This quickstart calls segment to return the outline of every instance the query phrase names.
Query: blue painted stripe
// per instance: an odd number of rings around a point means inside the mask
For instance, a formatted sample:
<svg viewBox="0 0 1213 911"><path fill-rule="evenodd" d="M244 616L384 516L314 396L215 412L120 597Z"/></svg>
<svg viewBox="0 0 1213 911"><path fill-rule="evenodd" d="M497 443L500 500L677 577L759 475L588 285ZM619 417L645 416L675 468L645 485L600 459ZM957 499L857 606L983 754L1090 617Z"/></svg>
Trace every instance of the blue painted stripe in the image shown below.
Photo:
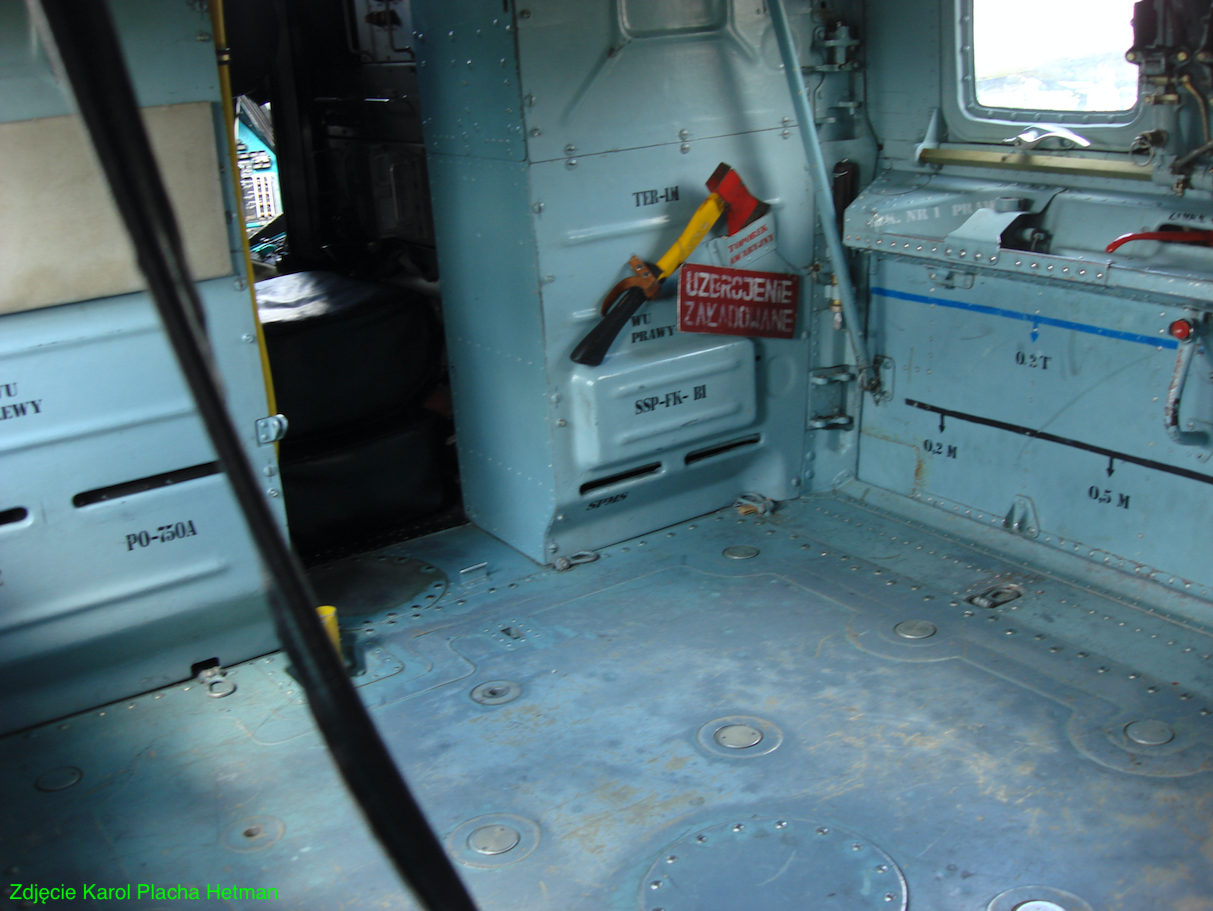
<svg viewBox="0 0 1213 911"><path fill-rule="evenodd" d="M1095 326L983 305L972 304L935 297L907 293L874 286L871 293L894 299L931 304L962 310L976 312L1028 322L1034 325L1044 325L1163 348L1177 349L1178 341L1168 336L1153 337Z"/></svg>

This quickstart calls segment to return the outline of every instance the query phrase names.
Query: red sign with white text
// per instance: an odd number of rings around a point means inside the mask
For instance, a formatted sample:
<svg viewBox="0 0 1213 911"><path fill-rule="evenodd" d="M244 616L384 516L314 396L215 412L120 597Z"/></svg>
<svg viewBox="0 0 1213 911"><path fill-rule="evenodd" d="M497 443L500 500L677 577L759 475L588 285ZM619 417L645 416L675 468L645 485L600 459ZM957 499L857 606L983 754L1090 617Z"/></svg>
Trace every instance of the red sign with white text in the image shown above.
<svg viewBox="0 0 1213 911"><path fill-rule="evenodd" d="M711 333L739 336L753 336L790 339L794 336L799 293L799 275L761 272L687 263L682 266L679 284L679 329L684 332Z"/></svg>

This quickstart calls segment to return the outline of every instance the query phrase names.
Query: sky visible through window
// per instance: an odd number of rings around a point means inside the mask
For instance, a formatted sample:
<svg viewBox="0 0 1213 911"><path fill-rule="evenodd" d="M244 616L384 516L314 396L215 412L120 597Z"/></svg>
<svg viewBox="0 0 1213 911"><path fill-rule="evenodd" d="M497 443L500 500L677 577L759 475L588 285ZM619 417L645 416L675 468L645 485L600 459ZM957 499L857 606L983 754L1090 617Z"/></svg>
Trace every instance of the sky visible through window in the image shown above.
<svg viewBox="0 0 1213 911"><path fill-rule="evenodd" d="M1133 0L973 0L974 52L977 102L983 106L1041 111L1070 111L1113 112L1131 109L1137 101L1137 68L1123 58L1132 43Z"/></svg>

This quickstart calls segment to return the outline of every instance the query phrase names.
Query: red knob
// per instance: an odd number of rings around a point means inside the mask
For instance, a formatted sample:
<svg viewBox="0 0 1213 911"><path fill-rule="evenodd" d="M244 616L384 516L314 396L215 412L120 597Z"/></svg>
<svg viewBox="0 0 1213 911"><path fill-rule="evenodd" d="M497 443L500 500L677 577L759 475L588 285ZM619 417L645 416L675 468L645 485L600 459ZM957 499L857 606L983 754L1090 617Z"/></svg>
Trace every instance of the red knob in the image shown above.
<svg viewBox="0 0 1213 911"><path fill-rule="evenodd" d="M1187 339L1193 334L1193 327L1192 323L1184 319L1179 319L1170 324L1169 331L1176 338L1182 341Z"/></svg>

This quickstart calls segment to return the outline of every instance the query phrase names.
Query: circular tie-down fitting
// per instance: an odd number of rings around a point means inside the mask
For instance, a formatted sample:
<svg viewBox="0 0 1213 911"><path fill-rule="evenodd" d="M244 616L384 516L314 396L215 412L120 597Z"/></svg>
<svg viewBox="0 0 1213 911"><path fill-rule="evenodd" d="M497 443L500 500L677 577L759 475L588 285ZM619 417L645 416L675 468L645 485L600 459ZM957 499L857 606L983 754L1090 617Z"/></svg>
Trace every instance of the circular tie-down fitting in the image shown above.
<svg viewBox="0 0 1213 911"><path fill-rule="evenodd" d="M938 628L935 624L925 620L917 619L911 619L899 623L894 626L893 631L898 637L911 640L919 640L932 637L938 632Z"/></svg>
<svg viewBox="0 0 1213 911"><path fill-rule="evenodd" d="M897 619L877 610L862 610L846 620L846 635L850 643L864 652L892 660L915 662L933 661L961 657L966 647L959 625L929 608L912 608Z"/></svg>
<svg viewBox="0 0 1213 911"><path fill-rule="evenodd" d="M64 766L50 769L44 772L35 779L34 786L37 790L45 792L54 792L64 790L77 784L83 777L83 773L79 768L71 766Z"/></svg>
<svg viewBox="0 0 1213 911"><path fill-rule="evenodd" d="M468 836L467 843L468 847L478 854L489 856L494 856L506 853L516 847L521 842L521 835L517 830L511 827L499 824L478 827Z"/></svg>
<svg viewBox="0 0 1213 911"><path fill-rule="evenodd" d="M285 823L277 817L266 815L246 817L226 827L221 838L221 844L225 849L239 853L248 853L266 849L277 843L285 832Z"/></svg>
<svg viewBox="0 0 1213 911"><path fill-rule="evenodd" d="M716 730L713 736L714 741L719 745L731 749L749 749L762 741L764 735L759 729L748 724L730 724Z"/></svg>
<svg viewBox="0 0 1213 911"><path fill-rule="evenodd" d="M1175 735L1173 729L1165 723L1155 720L1140 720L1131 722L1125 726L1124 733L1129 740L1139 745L1152 746L1157 746L1165 744L1173 740Z"/></svg>
<svg viewBox="0 0 1213 911"><path fill-rule="evenodd" d="M1051 887L1030 885L1012 888L997 895L987 906L986 911L1094 911L1088 903L1072 893Z"/></svg>
<svg viewBox="0 0 1213 911"><path fill-rule="evenodd" d="M446 836L445 842L449 855L460 863L470 866L484 868L502 867L523 860L535 851L540 839L540 829L534 822L511 814L492 814L474 818L462 823Z"/></svg>
<svg viewBox="0 0 1213 911"><path fill-rule="evenodd" d="M1131 774L1153 777L1181 777L1213 770L1213 744L1198 733L1200 727L1190 718L1179 716L1167 722L1113 709L1100 711L1101 706L1093 705L1085 708L1076 706L1066 725L1066 733L1074 747L1086 757L1106 767Z"/></svg>
<svg viewBox="0 0 1213 911"><path fill-rule="evenodd" d="M691 834L663 850L642 879L638 896L640 911L786 911L792 909L838 908L850 911L904 911L908 902L905 878L890 856L861 835L837 827L790 818L738 818Z"/></svg>
<svg viewBox="0 0 1213 911"><path fill-rule="evenodd" d="M712 754L731 759L750 758L767 754L773 751L782 743L783 734L780 728L772 722L754 716L736 715L716 719L705 724L698 730L696 739L699 745Z"/></svg>
<svg viewBox="0 0 1213 911"><path fill-rule="evenodd" d="M505 680L494 680L479 684L470 691L469 695L472 700L480 705L493 706L509 703L518 698L524 692L521 684Z"/></svg>
<svg viewBox="0 0 1213 911"><path fill-rule="evenodd" d="M223 698L235 692L237 688L235 683L226 676L211 678L207 684L207 695L214 698Z"/></svg>
<svg viewBox="0 0 1213 911"><path fill-rule="evenodd" d="M736 545L725 548L722 552L722 556L729 559L736 560L746 560L757 556L761 553L758 548L748 545Z"/></svg>

